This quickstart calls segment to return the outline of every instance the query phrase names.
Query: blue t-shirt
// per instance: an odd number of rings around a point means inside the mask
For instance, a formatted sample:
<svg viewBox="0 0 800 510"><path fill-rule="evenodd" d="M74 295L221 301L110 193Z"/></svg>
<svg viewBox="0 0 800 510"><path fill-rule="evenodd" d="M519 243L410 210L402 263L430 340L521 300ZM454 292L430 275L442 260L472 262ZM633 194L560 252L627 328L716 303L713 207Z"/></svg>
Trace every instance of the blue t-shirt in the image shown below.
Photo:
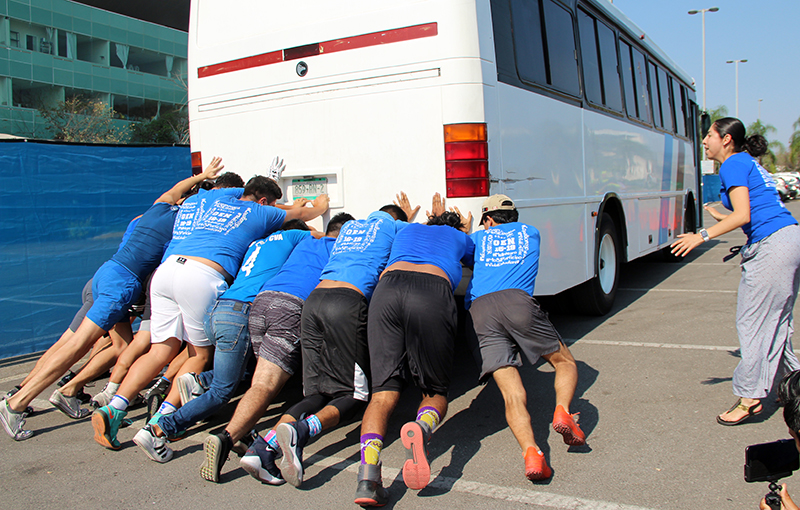
<svg viewBox="0 0 800 510"><path fill-rule="evenodd" d="M117 253L121 250L127 241L141 218L141 215L131 220L124 233L121 241L118 247Z"/></svg>
<svg viewBox="0 0 800 510"><path fill-rule="evenodd" d="M144 282L150 273L155 270L160 263L165 249L171 237L174 220L179 208L165 202L159 202L152 205L141 217L125 243L111 259L120 264L136 276L140 281Z"/></svg>
<svg viewBox="0 0 800 510"><path fill-rule="evenodd" d="M366 220L350 220L343 225L332 250L330 259L320 278L350 283L359 289L366 298L370 299L380 274L386 266L393 241L397 232L409 224L396 220L386 212L377 211L370 214Z"/></svg>
<svg viewBox="0 0 800 510"><path fill-rule="evenodd" d="M748 188L750 205L750 222L741 227L748 238L748 245L757 242L786 226L798 223L781 201L776 188L776 183L767 171L748 153L742 152L733 155L726 159L720 168L721 192L721 200L724 207L733 210L728 193L731 187L743 186Z"/></svg>
<svg viewBox="0 0 800 510"><path fill-rule="evenodd" d="M264 282L276 275L296 246L303 240L311 236L311 232L300 230L280 231L272 234L265 239L261 239L252 243L244 257L244 261L230 288L221 295L219 299L231 299L246 302L251 302L259 292Z"/></svg>
<svg viewBox="0 0 800 510"><path fill-rule="evenodd" d="M174 253L174 249L180 241L186 238L196 225L200 222L210 206L216 199L222 196L232 196L239 199L243 194L243 188L222 188L220 189L204 190L202 189L196 194L189 197L181 204L179 212L175 220L173 231L172 240L165 253L164 260Z"/></svg>
<svg viewBox="0 0 800 510"><path fill-rule="evenodd" d="M532 296L538 271L540 235L536 228L519 222L513 222L495 226L487 230L478 230L471 235L475 245L473 276L466 292L465 307L469 308L472 301L485 294L508 289L521 289Z"/></svg>
<svg viewBox="0 0 800 510"><path fill-rule="evenodd" d="M243 256L253 241L267 236L281 227L287 214L282 210L274 207L261 205L255 202L240 200L228 195L219 198L208 206L207 212L187 237L176 246L172 254L205 258L220 264L229 275L235 275L240 267Z"/></svg>
<svg viewBox="0 0 800 510"><path fill-rule="evenodd" d="M408 262L416 264L430 264L440 268L448 275L453 291L457 287L461 279L462 273L461 261L471 266L475 246L471 238L464 233L452 227L444 225L431 226L414 223L408 226L398 233L393 243L387 266L400 261Z"/></svg>
<svg viewBox="0 0 800 510"><path fill-rule="evenodd" d="M335 238L327 237L318 239L310 238L303 241L297 246L277 275L263 285L261 291L274 291L286 293L297 297L305 301L313 289L318 285L322 271L328 261L335 242Z"/></svg>

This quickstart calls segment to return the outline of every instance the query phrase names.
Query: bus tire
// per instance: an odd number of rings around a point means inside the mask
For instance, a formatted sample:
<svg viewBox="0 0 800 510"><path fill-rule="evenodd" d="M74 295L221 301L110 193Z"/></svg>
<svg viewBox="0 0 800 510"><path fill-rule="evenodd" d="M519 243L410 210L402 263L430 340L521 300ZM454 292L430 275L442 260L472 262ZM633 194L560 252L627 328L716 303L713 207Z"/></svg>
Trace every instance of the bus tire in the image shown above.
<svg viewBox="0 0 800 510"><path fill-rule="evenodd" d="M602 213L595 252L596 273L593 278L572 289L573 302L578 312L587 315L603 316L607 314L613 306L618 285L621 264L620 249L621 245L616 225L608 213Z"/></svg>

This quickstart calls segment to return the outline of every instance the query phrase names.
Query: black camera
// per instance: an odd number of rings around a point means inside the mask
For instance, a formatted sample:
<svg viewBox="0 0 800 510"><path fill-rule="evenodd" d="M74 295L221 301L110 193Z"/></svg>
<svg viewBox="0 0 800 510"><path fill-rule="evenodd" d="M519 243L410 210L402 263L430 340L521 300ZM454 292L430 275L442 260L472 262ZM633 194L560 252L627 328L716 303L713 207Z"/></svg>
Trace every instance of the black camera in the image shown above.
<svg viewBox="0 0 800 510"><path fill-rule="evenodd" d="M800 469L800 455L792 438L768 443L758 444L747 446L745 452L746 460L744 468L746 482L770 482L769 487L770 491L765 497L766 503L774 510L780 510L781 506L780 487L777 483L779 479L789 476L795 471Z"/></svg>

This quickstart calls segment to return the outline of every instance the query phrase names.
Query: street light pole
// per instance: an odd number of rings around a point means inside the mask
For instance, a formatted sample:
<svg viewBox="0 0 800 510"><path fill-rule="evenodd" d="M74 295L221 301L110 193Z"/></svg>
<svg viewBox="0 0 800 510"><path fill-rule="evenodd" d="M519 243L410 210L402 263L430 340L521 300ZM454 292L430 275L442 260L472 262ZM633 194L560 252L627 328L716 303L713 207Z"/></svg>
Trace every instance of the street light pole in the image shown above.
<svg viewBox="0 0 800 510"><path fill-rule="evenodd" d="M745 63L749 60L745 59L739 59L737 60L730 60L725 62L729 64L734 63L735 65L735 87L736 93L735 114L736 118L739 118L739 74L738 67L739 63Z"/></svg>
<svg viewBox="0 0 800 510"><path fill-rule="evenodd" d="M761 104L761 103L763 100L764 99L760 98L758 100L758 116L757 120L760 120Z"/></svg>
<svg viewBox="0 0 800 510"><path fill-rule="evenodd" d="M687 11L690 16L701 12L702 22L702 63L703 85L703 102L702 107L703 111L707 111L706 104L706 62L705 39L705 12L715 12L719 11L719 7L713 7L711 8Z"/></svg>

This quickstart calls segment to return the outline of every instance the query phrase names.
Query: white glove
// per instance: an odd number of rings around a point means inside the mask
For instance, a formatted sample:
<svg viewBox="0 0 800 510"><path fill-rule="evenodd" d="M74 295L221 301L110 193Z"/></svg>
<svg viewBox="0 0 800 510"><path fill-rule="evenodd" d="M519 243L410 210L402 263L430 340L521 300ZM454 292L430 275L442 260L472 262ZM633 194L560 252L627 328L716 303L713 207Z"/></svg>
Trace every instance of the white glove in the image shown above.
<svg viewBox="0 0 800 510"><path fill-rule="evenodd" d="M276 156L272 162L269 168L268 173L268 177L278 182L280 179L282 174L285 169L285 164L283 160Z"/></svg>

